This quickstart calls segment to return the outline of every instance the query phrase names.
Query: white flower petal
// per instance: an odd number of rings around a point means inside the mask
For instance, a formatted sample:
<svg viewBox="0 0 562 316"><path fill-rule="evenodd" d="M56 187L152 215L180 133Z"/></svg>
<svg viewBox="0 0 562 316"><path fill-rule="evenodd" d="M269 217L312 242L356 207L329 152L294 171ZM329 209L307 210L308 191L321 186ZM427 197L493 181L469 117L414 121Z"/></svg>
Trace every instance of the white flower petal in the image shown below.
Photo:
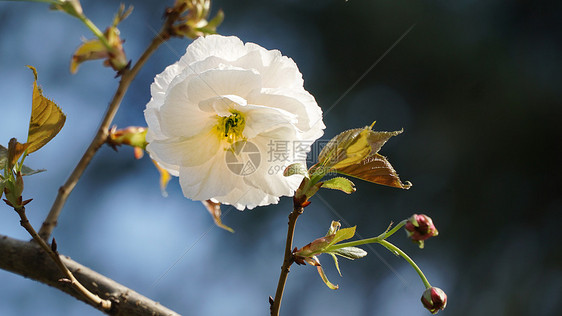
<svg viewBox="0 0 562 316"><path fill-rule="evenodd" d="M243 135L249 139L252 139L260 134L277 129L284 126L288 128L292 133L283 136L287 138L294 138L295 131L294 124L296 124L298 120L294 114L283 110L259 105L249 105L237 108L246 116L246 126Z"/></svg>
<svg viewBox="0 0 562 316"><path fill-rule="evenodd" d="M264 88L303 88L303 80L296 64L292 59L281 55L281 53L277 50L268 51L255 44L249 43L246 45L250 51L250 52L233 63L236 66L244 68L256 69L262 77L262 83Z"/></svg>
<svg viewBox="0 0 562 316"><path fill-rule="evenodd" d="M194 76L190 76L186 92L192 102L196 104L202 101L219 96L228 95L236 95L242 97L246 97L253 90L261 88L261 77L254 71L230 67L222 69L212 69Z"/></svg>
<svg viewBox="0 0 562 316"><path fill-rule="evenodd" d="M303 131L306 131L310 129L314 126L318 126L321 130L325 128L322 122L322 112L312 95L303 89L299 90L276 89L263 89L258 93L254 93L248 96L248 102L254 104L272 104L276 107L295 114L299 120L296 126ZM320 126L316 124L321 123Z"/></svg>
<svg viewBox="0 0 562 316"><path fill-rule="evenodd" d="M237 109L241 106L246 106L247 102L244 98L234 95L225 95L223 96L219 96L205 100L206 101L199 102L199 108L203 111L208 113L212 113L219 116L229 116L233 113L230 110Z"/></svg>
<svg viewBox="0 0 562 316"><path fill-rule="evenodd" d="M187 137L191 137L199 133L203 130L207 130L216 123L215 115L201 111L197 106L191 105L187 93L187 84L189 83L184 81L177 84L169 90L167 96L165 104L161 107L160 114L160 124L162 133L170 137L180 136Z"/></svg>
<svg viewBox="0 0 562 316"><path fill-rule="evenodd" d="M154 140L148 144L147 149L150 153L157 154L158 160L164 163L172 165L193 167L198 166L217 156L217 152L223 150L218 139L217 134L213 131L209 131L190 138L173 138L162 140Z"/></svg>
<svg viewBox="0 0 562 316"><path fill-rule="evenodd" d="M222 155L217 155L201 166L195 167L181 167L180 172L180 182L184 195L196 200L207 200L219 196L226 195L232 191L235 187L245 187L242 177L238 176L227 169L224 159L224 150Z"/></svg>
<svg viewBox="0 0 562 316"><path fill-rule="evenodd" d="M293 140L276 140L266 136L259 136L252 140L252 141L258 148L262 156L261 162L257 170L244 178L245 183L260 189L269 194L277 196L292 196L302 180L302 176L298 176L284 177L283 172L286 167L293 163L297 162L306 163L306 151L299 151L298 143ZM282 142L282 148L275 148L280 144L275 142Z"/></svg>
<svg viewBox="0 0 562 316"><path fill-rule="evenodd" d="M233 61L245 55L248 52L243 43L239 38L232 36L227 37L218 35L210 35L208 36L198 38L189 45L186 50L186 54L179 60L185 64L190 64L202 61L209 57L214 56L224 59L228 61Z"/></svg>

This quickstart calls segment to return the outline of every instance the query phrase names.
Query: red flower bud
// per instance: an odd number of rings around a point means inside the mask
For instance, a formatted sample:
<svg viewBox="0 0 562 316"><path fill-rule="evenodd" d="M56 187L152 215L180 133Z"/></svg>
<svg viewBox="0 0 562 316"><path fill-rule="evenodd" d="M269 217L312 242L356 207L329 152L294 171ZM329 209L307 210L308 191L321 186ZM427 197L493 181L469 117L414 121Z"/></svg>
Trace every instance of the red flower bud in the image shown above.
<svg viewBox="0 0 562 316"><path fill-rule="evenodd" d="M414 213L408 220L405 226L409 239L410 238L420 246L422 249L424 245L423 241L431 237L437 236L438 232L432 220L429 216L423 214L419 215Z"/></svg>
<svg viewBox="0 0 562 316"><path fill-rule="evenodd" d="M425 290L421 298L421 301L425 308L427 308L432 314L436 314L439 310L443 310L447 304L447 296L445 292L439 288L433 287Z"/></svg>

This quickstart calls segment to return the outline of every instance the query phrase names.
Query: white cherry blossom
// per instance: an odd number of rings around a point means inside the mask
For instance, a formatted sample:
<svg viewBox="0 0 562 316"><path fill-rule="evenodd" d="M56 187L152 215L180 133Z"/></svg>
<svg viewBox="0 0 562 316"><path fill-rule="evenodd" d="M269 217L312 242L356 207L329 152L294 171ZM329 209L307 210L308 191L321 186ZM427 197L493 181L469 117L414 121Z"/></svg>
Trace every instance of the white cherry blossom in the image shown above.
<svg viewBox="0 0 562 316"><path fill-rule="evenodd" d="M145 116L148 125L147 150L152 158L173 175L178 176L184 195L192 200L209 200L232 205L241 210L278 202L280 196L292 196L302 180L302 176L283 177L283 169L294 162L306 163L306 154L313 142L323 135L322 111L311 94L304 89L302 76L293 60L284 56L277 50L267 50L253 43L244 43L236 37L212 35L194 41L180 60L157 75L151 87L152 98L146 107Z"/></svg>

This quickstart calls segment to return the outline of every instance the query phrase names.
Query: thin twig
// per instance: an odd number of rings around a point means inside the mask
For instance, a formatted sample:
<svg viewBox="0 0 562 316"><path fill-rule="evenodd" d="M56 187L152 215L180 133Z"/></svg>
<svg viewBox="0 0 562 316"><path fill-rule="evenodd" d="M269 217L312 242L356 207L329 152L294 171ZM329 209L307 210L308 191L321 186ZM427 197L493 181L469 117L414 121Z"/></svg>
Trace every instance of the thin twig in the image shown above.
<svg viewBox="0 0 562 316"><path fill-rule="evenodd" d="M290 267L294 261L293 253L292 248L294 233L295 228L298 217L303 213L303 208L302 203L297 203L297 199L295 199L295 206L293 210L289 215L288 228L285 251L284 259L282 267L274 300L271 304L270 309L272 316L278 316L279 314L281 303L282 298L287 278L290 271Z"/></svg>
<svg viewBox="0 0 562 316"><path fill-rule="evenodd" d="M109 133L109 128L119 108L121 102L132 81L145 63L155 50L164 42L171 37L170 30L175 18L169 15L161 31L156 36L134 66L130 70L126 69L123 71L119 85L108 107L105 115L94 138L84 154L65 183L59 188L58 193L49 213L43 223L39 231L39 236L47 241L57 223L60 213L70 194L97 151L107 140Z"/></svg>
<svg viewBox="0 0 562 316"><path fill-rule="evenodd" d="M53 260L61 271L70 282L71 286L78 292L82 294L85 298L94 303L94 305L98 306L107 311L111 309L112 305L111 301L103 299L91 292L80 283L62 262L57 252L47 245L47 244L38 234L31 225L25 213L25 207L14 208L20 217L20 225L25 228L33 238L41 247Z"/></svg>

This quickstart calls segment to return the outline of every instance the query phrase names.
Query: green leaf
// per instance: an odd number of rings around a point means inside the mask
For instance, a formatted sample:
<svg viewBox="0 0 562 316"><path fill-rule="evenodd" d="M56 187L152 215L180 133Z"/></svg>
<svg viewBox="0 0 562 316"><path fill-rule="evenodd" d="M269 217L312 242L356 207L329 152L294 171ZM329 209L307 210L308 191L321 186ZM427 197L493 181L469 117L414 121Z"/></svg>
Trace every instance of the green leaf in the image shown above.
<svg viewBox="0 0 562 316"><path fill-rule="evenodd" d="M2 199L4 192L5 183L7 180L2 179L1 175L0 177L0 199Z"/></svg>
<svg viewBox="0 0 562 316"><path fill-rule="evenodd" d="M354 227L345 228L338 230L331 241L326 248L339 242L353 237L355 233L356 229L356 226L352 226Z"/></svg>
<svg viewBox="0 0 562 316"><path fill-rule="evenodd" d="M6 148L1 145L0 146L0 170L3 170L5 167L7 163L8 157L8 152L7 148Z"/></svg>
<svg viewBox="0 0 562 316"><path fill-rule="evenodd" d="M336 290L340 287L337 285L335 285L330 282L324 272L324 271L320 265L318 267L317 265L317 270L321 278L328 287L333 290Z"/></svg>
<svg viewBox="0 0 562 316"><path fill-rule="evenodd" d="M219 9L219 10L215 16L209 21L205 27L213 31L214 32L216 32L216 28L223 22L224 18L224 13L222 9Z"/></svg>
<svg viewBox="0 0 562 316"><path fill-rule="evenodd" d="M360 248L356 247L345 247L336 250L329 254L334 255L338 255L351 260L358 259L366 256L367 255L366 251Z"/></svg>
<svg viewBox="0 0 562 316"><path fill-rule="evenodd" d="M36 151L48 143L51 139L57 135L64 125L66 117L57 105L52 101L43 96L41 89L37 85L37 72L35 68L31 66L27 66L33 71L35 77L32 101L32 109L30 122L27 142L30 146L26 149L28 154Z"/></svg>
<svg viewBox="0 0 562 316"><path fill-rule="evenodd" d="M294 163L290 165L284 170L283 175L286 177L291 176L296 174L301 175L302 175L308 178L308 172L305 166L301 163Z"/></svg>
<svg viewBox="0 0 562 316"><path fill-rule="evenodd" d="M46 169L39 169L35 170L25 165L23 165L21 171L22 176L26 176L35 174L40 173L46 171Z"/></svg>
<svg viewBox="0 0 562 316"><path fill-rule="evenodd" d="M323 188L334 189L342 191L348 194L350 194L356 191L354 183L348 179L343 177L336 177L323 182L322 186Z"/></svg>
<svg viewBox="0 0 562 316"><path fill-rule="evenodd" d="M337 257L332 253L329 253L333 259L334 261L334 263L338 272L340 276L342 276L339 266Z"/></svg>
<svg viewBox="0 0 562 316"><path fill-rule="evenodd" d="M378 184L385 185L397 188L408 189L413 185L408 181L402 183L397 173L385 157L379 154L371 155L358 164L352 165L337 169L335 171L341 174L353 177L370 182Z"/></svg>

